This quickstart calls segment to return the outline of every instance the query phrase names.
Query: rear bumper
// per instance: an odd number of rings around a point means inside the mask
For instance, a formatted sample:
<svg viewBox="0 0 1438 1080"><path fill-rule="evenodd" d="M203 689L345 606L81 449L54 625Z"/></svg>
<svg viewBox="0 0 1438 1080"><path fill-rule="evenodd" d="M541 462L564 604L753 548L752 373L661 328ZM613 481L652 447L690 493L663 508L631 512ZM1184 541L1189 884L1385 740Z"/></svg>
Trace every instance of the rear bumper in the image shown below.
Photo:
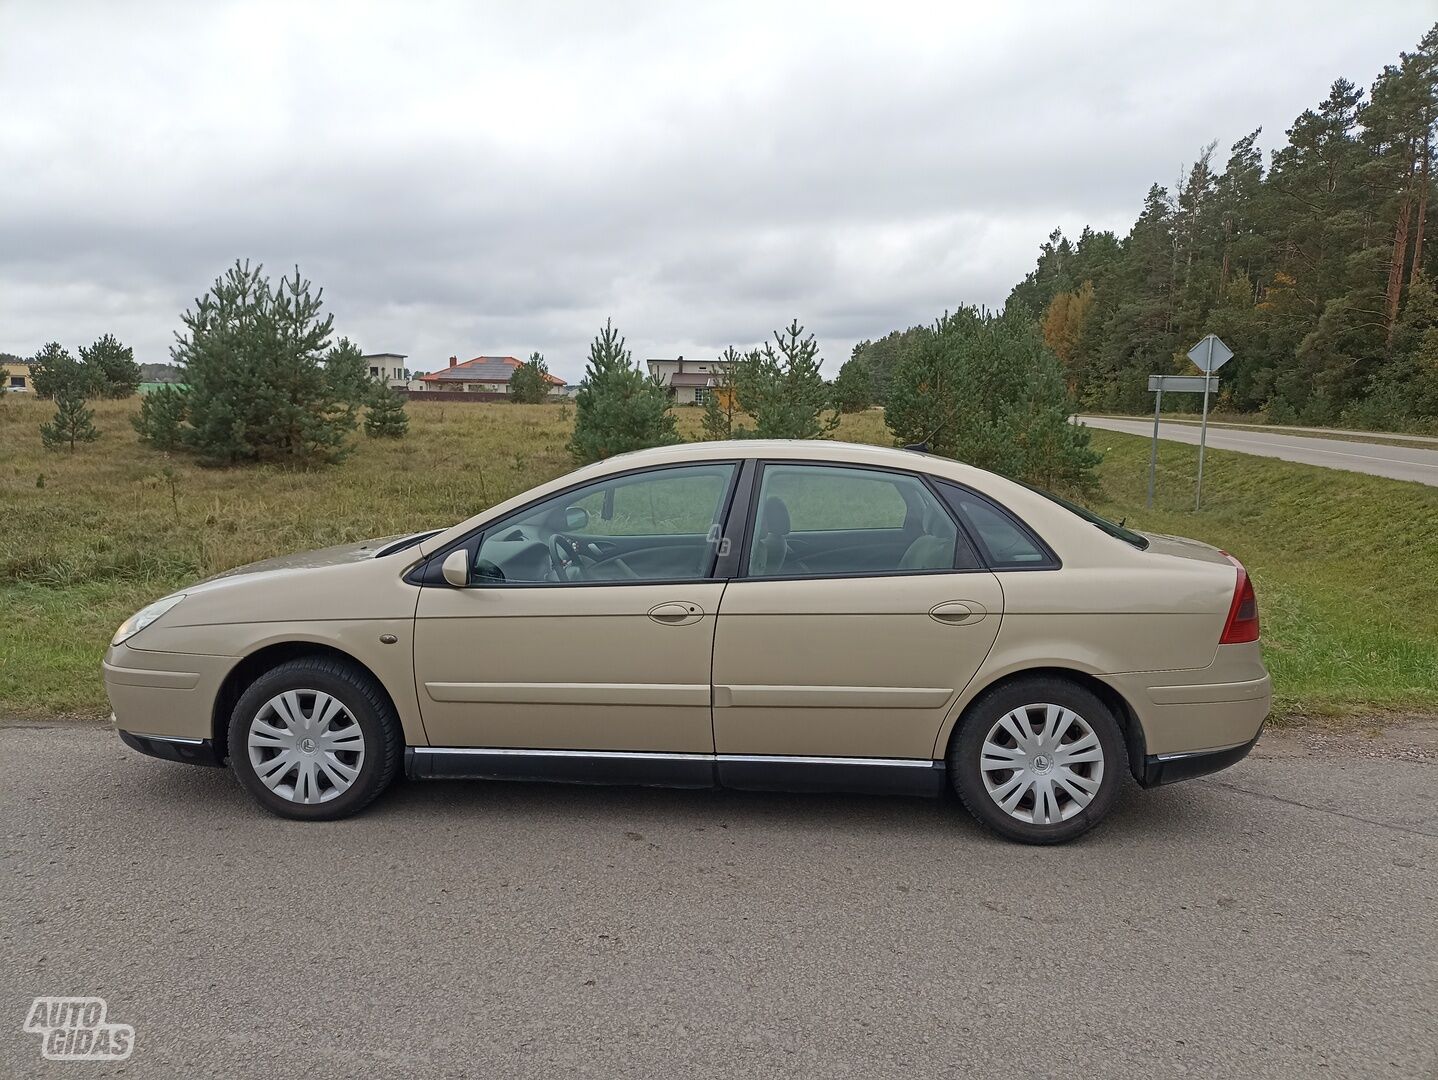
<svg viewBox="0 0 1438 1080"><path fill-rule="evenodd" d="M183 763L218 767L224 764L223 756L217 752L212 740L157 736L139 735L119 729L118 735L126 745L144 754L165 760Z"/></svg>
<svg viewBox="0 0 1438 1080"><path fill-rule="evenodd" d="M1257 743L1262 733L1262 726L1248 742L1222 749L1146 756L1138 780L1143 787L1150 788L1182 781L1222 770L1245 758Z"/></svg>
<svg viewBox="0 0 1438 1080"><path fill-rule="evenodd" d="M1259 642L1219 646L1211 664L1207 668L1125 673L1100 676L1128 704L1142 728L1144 755L1168 760L1191 754L1223 753L1253 741L1271 709L1271 681L1262 663Z"/></svg>

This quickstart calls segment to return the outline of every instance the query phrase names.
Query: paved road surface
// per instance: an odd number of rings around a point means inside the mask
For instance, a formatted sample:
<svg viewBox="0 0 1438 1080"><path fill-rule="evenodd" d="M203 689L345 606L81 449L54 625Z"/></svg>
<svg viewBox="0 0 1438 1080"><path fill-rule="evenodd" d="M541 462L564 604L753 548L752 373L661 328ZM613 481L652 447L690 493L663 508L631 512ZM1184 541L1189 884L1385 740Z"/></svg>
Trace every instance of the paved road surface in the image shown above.
<svg viewBox="0 0 1438 1080"><path fill-rule="evenodd" d="M0 1075L622 1077L1156 1076L1435 1077L1438 1068L1438 727L1328 746L1317 736L1267 737L1254 757L1219 776L1148 794L1131 790L1104 829L1061 849L1016 848L986 836L953 805L901 799L677 792L441 782L404 784L358 820L309 827L268 817L249 803L228 773L141 759L96 726L1 727ZM113 1021L134 1024L138 1048L126 1065L41 1065L38 1037L20 1031L33 996L103 995Z"/></svg>
<svg viewBox="0 0 1438 1080"><path fill-rule="evenodd" d="M1390 445L1209 426L1207 439L1208 447L1235 451L1438 486L1438 448ZM1152 420L1081 416L1080 420L1089 427L1151 437ZM1161 439L1198 445L1200 430L1195 424L1163 422L1160 428Z"/></svg>

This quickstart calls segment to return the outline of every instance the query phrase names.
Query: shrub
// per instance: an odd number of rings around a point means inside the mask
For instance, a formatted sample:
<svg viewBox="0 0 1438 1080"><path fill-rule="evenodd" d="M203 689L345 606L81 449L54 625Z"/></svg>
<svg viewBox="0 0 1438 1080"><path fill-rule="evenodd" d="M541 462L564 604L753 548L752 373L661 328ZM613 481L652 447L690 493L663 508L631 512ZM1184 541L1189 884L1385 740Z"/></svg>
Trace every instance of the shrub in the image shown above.
<svg viewBox="0 0 1438 1080"><path fill-rule="evenodd" d="M680 442L674 417L669 412L669 398L665 387L639 370L621 336L613 329L611 320L606 323L591 345L588 364L575 401L576 410L575 427L568 448L573 458L582 465L634 450Z"/></svg>
<svg viewBox="0 0 1438 1080"><path fill-rule="evenodd" d="M549 394L548 368L542 355L537 351L532 353L529 360L519 365L512 374L508 388L510 400L516 403L538 404L544 402Z"/></svg>
<svg viewBox="0 0 1438 1080"><path fill-rule="evenodd" d="M138 415L133 418L132 422L142 442L161 450L173 450L181 445L186 414L186 391L176 384L165 384L156 388L142 398Z"/></svg>
<svg viewBox="0 0 1438 1080"><path fill-rule="evenodd" d="M95 397L118 399L128 398L135 394L141 380L140 367L134 361L132 348L121 344L112 334L105 334L88 348L81 347L79 351L89 385L90 394Z"/></svg>
<svg viewBox="0 0 1438 1080"><path fill-rule="evenodd" d="M1036 325L1017 311L997 317L968 307L938 319L900 358L891 371L885 420L899 444L927 443L930 451L1042 486L1091 487L1100 455L1089 447L1089 429L1069 423L1074 407L1056 357L1044 344Z"/></svg>
<svg viewBox="0 0 1438 1080"><path fill-rule="evenodd" d="M66 388L77 388L83 395L89 388L85 369L72 355L57 342L49 342L30 359L32 387L38 398L56 399Z"/></svg>
<svg viewBox="0 0 1438 1080"><path fill-rule="evenodd" d="M39 427L43 445L48 449L54 449L67 444L73 454L77 442L88 442L98 439L99 433L93 423L93 412L86 406L83 391L78 383L72 382L60 386L55 396L57 411L52 421Z"/></svg>
<svg viewBox="0 0 1438 1080"><path fill-rule="evenodd" d="M405 399L402 394L382 384L377 384L372 388L369 408L364 421L364 430L370 437L401 438L408 432L408 418L405 408Z"/></svg>

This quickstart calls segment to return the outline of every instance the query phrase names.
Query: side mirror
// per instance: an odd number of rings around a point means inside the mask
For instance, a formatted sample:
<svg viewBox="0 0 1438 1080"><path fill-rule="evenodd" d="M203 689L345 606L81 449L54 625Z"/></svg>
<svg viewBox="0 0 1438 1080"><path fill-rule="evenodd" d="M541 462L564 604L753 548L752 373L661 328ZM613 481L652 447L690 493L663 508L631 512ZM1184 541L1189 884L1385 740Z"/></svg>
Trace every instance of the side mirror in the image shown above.
<svg viewBox="0 0 1438 1080"><path fill-rule="evenodd" d="M442 564L442 574L446 582L455 588L464 588L469 585L470 573L469 552L463 548L454 551L447 555Z"/></svg>
<svg viewBox="0 0 1438 1080"><path fill-rule="evenodd" d="M589 523L590 519L588 511L581 507L575 506L565 508L564 515L565 527L567 531L583 531Z"/></svg>

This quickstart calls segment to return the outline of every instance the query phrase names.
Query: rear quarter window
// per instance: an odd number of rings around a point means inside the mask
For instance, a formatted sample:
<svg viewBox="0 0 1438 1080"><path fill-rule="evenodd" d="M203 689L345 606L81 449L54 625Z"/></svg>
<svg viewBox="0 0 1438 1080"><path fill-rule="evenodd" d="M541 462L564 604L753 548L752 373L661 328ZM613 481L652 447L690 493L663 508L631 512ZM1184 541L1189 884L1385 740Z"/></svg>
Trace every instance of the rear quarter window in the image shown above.
<svg viewBox="0 0 1438 1080"><path fill-rule="evenodd" d="M968 489L939 481L938 486L947 504L960 518L979 546L989 568L999 570L1038 569L1056 569L1059 564L1057 559L1030 528L1008 510Z"/></svg>

